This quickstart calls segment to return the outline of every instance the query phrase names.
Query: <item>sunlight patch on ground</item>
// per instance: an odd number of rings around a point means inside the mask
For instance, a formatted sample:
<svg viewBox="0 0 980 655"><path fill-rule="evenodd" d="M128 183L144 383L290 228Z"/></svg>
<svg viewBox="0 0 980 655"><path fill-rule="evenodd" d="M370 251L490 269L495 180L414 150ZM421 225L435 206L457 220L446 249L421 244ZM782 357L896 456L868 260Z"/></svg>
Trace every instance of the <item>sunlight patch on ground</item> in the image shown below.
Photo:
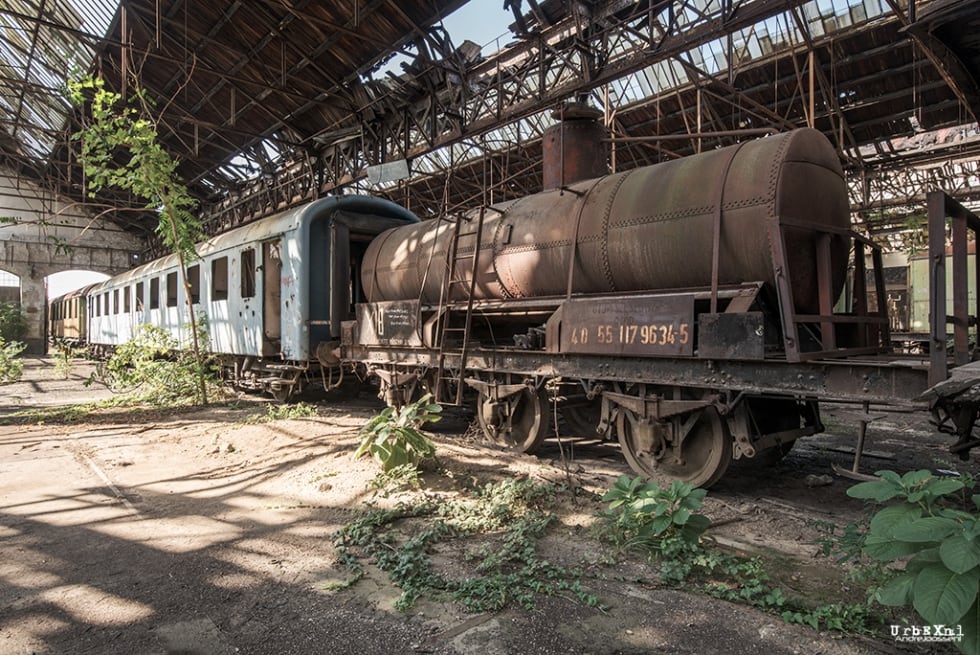
<svg viewBox="0 0 980 655"><path fill-rule="evenodd" d="M95 530L105 535L128 541L135 545L170 553L189 553L234 540L240 535L241 529L233 524L203 516L183 515L182 516L153 519L152 535L138 541L132 539L132 526L127 522L98 526Z"/></svg>
<svg viewBox="0 0 980 655"><path fill-rule="evenodd" d="M142 603L110 594L100 589L86 585L73 585L52 588L40 594L40 598L63 609L66 613L78 621L88 624L104 626L123 625L145 619L153 614L153 608Z"/></svg>

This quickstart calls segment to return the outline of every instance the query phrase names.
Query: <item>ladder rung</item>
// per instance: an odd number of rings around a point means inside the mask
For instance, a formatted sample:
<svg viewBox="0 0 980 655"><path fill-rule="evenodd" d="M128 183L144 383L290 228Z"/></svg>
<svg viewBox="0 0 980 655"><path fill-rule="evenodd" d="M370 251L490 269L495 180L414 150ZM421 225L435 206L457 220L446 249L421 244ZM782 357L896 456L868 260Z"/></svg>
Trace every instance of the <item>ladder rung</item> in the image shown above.
<svg viewBox="0 0 980 655"><path fill-rule="evenodd" d="M479 234L480 230L470 230L472 231L461 232L457 233L457 237L469 236Z"/></svg>

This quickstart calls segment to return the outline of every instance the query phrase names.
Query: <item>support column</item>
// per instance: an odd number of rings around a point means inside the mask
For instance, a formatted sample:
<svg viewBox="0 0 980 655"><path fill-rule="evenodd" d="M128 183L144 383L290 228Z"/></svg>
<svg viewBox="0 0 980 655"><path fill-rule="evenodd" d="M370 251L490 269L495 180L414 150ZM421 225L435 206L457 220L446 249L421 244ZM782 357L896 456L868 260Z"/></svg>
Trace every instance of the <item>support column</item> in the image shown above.
<svg viewBox="0 0 980 655"><path fill-rule="evenodd" d="M44 354L46 350L47 325L46 306L46 289L44 276L36 273L33 277L26 275L21 275L21 308L27 327L26 332L21 341L27 345L26 353L35 354Z"/></svg>

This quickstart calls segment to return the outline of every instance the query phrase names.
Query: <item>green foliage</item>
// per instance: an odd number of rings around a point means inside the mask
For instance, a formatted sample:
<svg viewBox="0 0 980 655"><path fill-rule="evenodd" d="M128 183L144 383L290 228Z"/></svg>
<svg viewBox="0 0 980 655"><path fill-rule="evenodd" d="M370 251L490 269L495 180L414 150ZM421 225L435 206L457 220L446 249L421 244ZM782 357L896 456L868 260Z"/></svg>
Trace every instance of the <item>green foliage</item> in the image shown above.
<svg viewBox="0 0 980 655"><path fill-rule="evenodd" d="M245 419L245 423L255 424L283 420L314 417L318 416L317 406L300 402L293 404L268 404L264 412L251 415Z"/></svg>
<svg viewBox="0 0 980 655"><path fill-rule="evenodd" d="M88 107L91 117L73 137L81 143L80 161L87 177L90 197L103 188L115 188L130 192L146 201L146 209L158 212L159 218L155 232L161 241L178 259L180 275L185 290L188 323L196 324L186 272L187 263L197 259L196 244L204 238L201 221L193 212L197 203L179 177L177 171L179 163L161 146L153 116L154 102L142 88L134 84L129 103L125 103L120 95L107 89L102 79L88 75L68 82L68 95L73 105L80 108ZM206 358L202 351L199 332L195 329L192 333L192 347L198 370L197 389L201 404L208 404L208 382Z"/></svg>
<svg viewBox="0 0 980 655"><path fill-rule="evenodd" d="M159 212L160 219L156 229L157 234L170 251L181 255L186 262L197 259L195 244L204 237L200 221L192 212L197 203L177 175L178 163L160 144L156 126L151 117L153 102L139 86L131 87L130 103L124 102L121 95L106 89L103 79L85 76L68 82L69 99L77 107L88 107L91 119L72 137L81 143L80 158L88 181L90 198L103 188L114 188L129 191L146 201L146 209Z"/></svg>
<svg viewBox="0 0 980 655"><path fill-rule="evenodd" d="M873 559L899 566L899 572L875 593L875 599L885 605L910 606L930 625L962 626L964 638L957 646L963 652L973 653L980 650L980 507L980 495L973 495L967 511L956 507L953 500L970 490L962 480L936 476L928 470L919 470L900 475L892 471L878 471L879 480L861 483L850 488L847 493L852 497L882 503L893 502L875 514L871 521L863 552Z"/></svg>
<svg viewBox="0 0 980 655"><path fill-rule="evenodd" d="M14 382L21 378L23 371L23 361L17 357L26 347L26 345L15 341L8 342L3 336L0 336L0 384Z"/></svg>
<svg viewBox="0 0 980 655"><path fill-rule="evenodd" d="M74 367L75 362L78 357L84 350L83 348L75 348L70 344L63 341L57 344L54 356L54 363L56 372L66 380L69 378Z"/></svg>
<svg viewBox="0 0 980 655"><path fill-rule="evenodd" d="M394 467L388 470L382 470L377 473L370 483L382 497L388 497L394 493L409 489L420 489L422 480L418 466L412 463L406 464Z"/></svg>
<svg viewBox="0 0 980 655"><path fill-rule="evenodd" d="M3 423L20 424L34 424L38 425L51 424L68 424L75 423L86 418L103 405L100 403L84 403L31 409L11 413L0 419Z"/></svg>
<svg viewBox="0 0 980 655"><path fill-rule="evenodd" d="M360 431L361 443L353 456L360 457L370 453L381 465L384 472L408 465L416 468L420 461L435 456L435 447L431 440L420 431L419 427L425 423L438 421L442 407L437 404L430 404L431 394L426 394L420 400L400 408L388 407L368 422Z"/></svg>
<svg viewBox="0 0 980 655"><path fill-rule="evenodd" d="M865 631L870 612L863 606L839 604L808 607L798 600L787 598L781 589L772 585L762 559L737 557L710 547L703 534L710 525L710 520L699 512L707 492L680 481L674 481L666 488L639 478L621 476L602 499L610 505L600 516L604 521L599 536L621 547L642 551L659 561L661 579L665 584L693 588L722 599L749 605L778 614L786 621L807 624L817 629L824 628L854 632Z"/></svg>
<svg viewBox="0 0 980 655"><path fill-rule="evenodd" d="M841 532L835 523L823 521L809 521L808 525L827 535L816 542L820 547L820 556L833 558L837 564L860 561L867 533L856 523L848 523Z"/></svg>
<svg viewBox="0 0 980 655"><path fill-rule="evenodd" d="M365 574L362 561L371 560L403 591L395 607L408 610L421 596L452 597L470 612L495 611L512 604L531 609L536 596L568 592L585 605L596 606L599 600L582 588L580 568L569 569L541 559L537 553L537 544L557 519L549 509L564 489L551 484L538 484L528 480L509 480L496 484L492 483L473 489L470 498L448 502L425 501L414 505L403 504L394 509L376 509L363 514L334 535L334 544L351 576L339 588L353 584ZM432 561L431 552L438 545L449 540L464 544L476 541L482 544L470 549L467 560L478 563L470 576L453 577L439 571Z"/></svg>
<svg viewBox="0 0 980 655"><path fill-rule="evenodd" d="M626 548L643 550L660 558L663 565L661 575L667 583L679 583L686 579L691 570L694 555L699 549L700 538L710 524L709 519L698 512L706 494L705 489L696 489L687 482L674 481L665 489L640 477L621 476L603 497L603 501L609 503L608 510L600 516L606 521L606 537L615 544Z"/></svg>
<svg viewBox="0 0 980 655"><path fill-rule="evenodd" d="M19 303L7 301L0 302L0 337L6 341L10 342L20 340L26 333L27 327L27 323Z"/></svg>
<svg viewBox="0 0 980 655"><path fill-rule="evenodd" d="M216 370L206 362L202 366L192 354L179 350L176 341L161 327L143 324L137 330L133 339L118 347L101 369L98 378L112 390L123 395L131 402L145 403L157 406L171 406L191 404L198 400L199 382L202 374L210 385L218 385Z"/></svg>

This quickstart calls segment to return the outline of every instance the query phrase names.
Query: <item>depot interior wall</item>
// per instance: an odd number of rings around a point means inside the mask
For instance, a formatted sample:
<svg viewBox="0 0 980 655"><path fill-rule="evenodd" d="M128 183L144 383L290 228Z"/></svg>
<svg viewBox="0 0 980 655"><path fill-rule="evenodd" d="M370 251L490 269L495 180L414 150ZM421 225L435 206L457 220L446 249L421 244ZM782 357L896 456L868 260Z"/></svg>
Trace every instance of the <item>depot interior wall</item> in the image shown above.
<svg viewBox="0 0 980 655"><path fill-rule="evenodd" d="M99 210L63 199L37 185L6 170L0 168L0 268L19 276L21 280L20 301L29 327L25 339L30 352L43 352L45 343L46 298L45 279L50 274L68 270L89 270L113 275L132 269L136 256L147 246L142 240L112 223L96 216Z"/></svg>

